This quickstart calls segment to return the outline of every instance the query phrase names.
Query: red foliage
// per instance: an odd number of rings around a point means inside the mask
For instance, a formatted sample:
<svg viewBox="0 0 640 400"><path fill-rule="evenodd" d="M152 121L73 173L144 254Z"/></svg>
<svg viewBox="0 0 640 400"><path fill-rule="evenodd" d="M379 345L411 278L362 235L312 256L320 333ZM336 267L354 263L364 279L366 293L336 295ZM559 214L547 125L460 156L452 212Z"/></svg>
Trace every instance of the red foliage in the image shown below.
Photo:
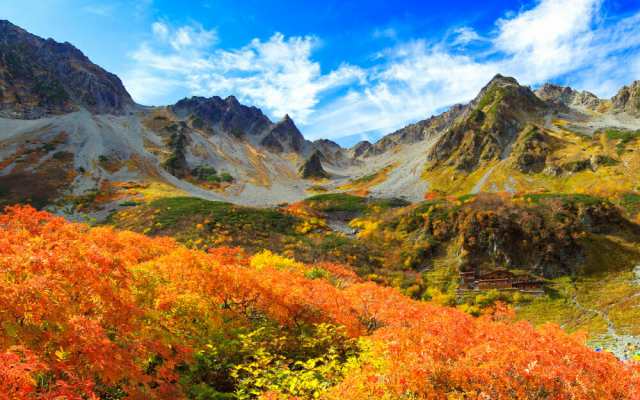
<svg viewBox="0 0 640 400"><path fill-rule="evenodd" d="M411 300L393 289L362 281L342 267L331 264L317 265L342 281L340 286L324 279L308 279L302 271L251 267L248 258L240 249L214 249L207 253L185 249L170 239L153 239L140 235L103 228L92 229L25 207L13 207L0 217L0 391L7 398L95 398L98 384L121 385L131 398L181 398L174 366L190 357L191 350L203 344L210 329L248 323L258 312L286 326L325 321L344 325L349 335L366 337L367 345L359 363L352 367L342 383L326 392L326 398L343 399L397 398L574 399L634 399L640 391L640 372L636 366L622 363L609 354L597 353L584 346L582 337L569 336L553 325L538 330L523 322L513 322L508 310L501 308L477 319L454 309ZM47 385L36 385L35 374L47 376ZM163 361L149 366L151 358Z"/></svg>

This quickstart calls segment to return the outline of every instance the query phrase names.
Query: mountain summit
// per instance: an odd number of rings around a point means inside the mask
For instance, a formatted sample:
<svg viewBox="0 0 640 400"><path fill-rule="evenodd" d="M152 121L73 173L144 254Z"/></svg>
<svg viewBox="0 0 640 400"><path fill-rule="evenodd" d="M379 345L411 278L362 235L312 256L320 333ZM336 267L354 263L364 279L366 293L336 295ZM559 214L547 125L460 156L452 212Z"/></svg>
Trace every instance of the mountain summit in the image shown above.
<svg viewBox="0 0 640 400"><path fill-rule="evenodd" d="M640 80L636 80L631 85L623 87L612 99L613 106L616 111L629 113L640 117Z"/></svg>
<svg viewBox="0 0 640 400"><path fill-rule="evenodd" d="M40 205L63 199L76 199L98 191L105 198L130 198L130 192L119 193L119 186L157 185L207 199L262 206L300 200L315 192L350 192L418 201L429 191L460 195L482 191L512 191L573 189L573 184L606 184L610 178L626 189L639 187L638 174L627 169L640 167L640 155L634 150L640 124L640 82L623 87L612 99L599 99L594 94L548 83L534 91L511 77L496 74L470 103L453 105L450 109L390 133L374 143L362 142L347 150L328 140L307 141L289 115L272 122L259 108L241 104L236 97L188 97L166 107L142 107L135 104L118 78L96 65L71 44L42 39L6 21L0 21L0 145L0 190L6 203L37 198ZM118 207L115 200L109 207Z"/></svg>
<svg viewBox="0 0 640 400"><path fill-rule="evenodd" d="M133 101L118 77L93 64L81 51L68 43L59 43L51 39L46 40L29 33L3 19L0 23L0 114L17 118L37 118L47 115L58 115L84 108L94 113L109 113L120 114L126 111L129 106L133 105Z"/></svg>
<svg viewBox="0 0 640 400"><path fill-rule="evenodd" d="M502 76L498 74L481 90L479 94L471 103L460 119L453 123L450 129L438 140L429 154L430 168L436 168L441 165L452 165L459 170L470 171L476 167L482 161L497 159L504 156L506 151L529 120L540 118L548 106L527 87L520 85L514 78Z"/></svg>

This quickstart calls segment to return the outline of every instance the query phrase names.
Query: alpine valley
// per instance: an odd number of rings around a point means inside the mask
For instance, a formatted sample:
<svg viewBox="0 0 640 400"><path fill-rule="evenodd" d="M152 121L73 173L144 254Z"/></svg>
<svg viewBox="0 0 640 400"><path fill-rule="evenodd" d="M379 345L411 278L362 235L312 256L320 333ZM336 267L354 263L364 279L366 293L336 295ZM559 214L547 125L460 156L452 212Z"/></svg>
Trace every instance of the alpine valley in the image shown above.
<svg viewBox="0 0 640 400"><path fill-rule="evenodd" d="M640 346L640 81L630 82L609 99L549 83L532 90L511 77L495 75L472 100L386 135L374 143L364 141L346 149L329 140L307 141L288 114L273 122L258 108L240 103L235 97L190 97L160 108L136 104L118 77L95 65L75 46L38 37L6 21L0 21L0 207L9 206L0 220L0 361L40 371L37 377L14 387L17 398L131 398L276 398L623 399L640 391L640 372L629 365ZM100 338L100 349L81 348L79 336ZM552 327L550 322L571 333L583 332L588 346ZM561 373L555 370L561 358L581 361ZM10 289L22 275L34 286L23 291ZM125 316L117 314L132 300L137 308ZM73 308L74 320L63 317L63 307ZM438 349L426 356L410 347ZM520 364L530 372L508 372ZM101 261L109 253L116 254L111 262ZM6 380L0 366L0 389Z"/></svg>

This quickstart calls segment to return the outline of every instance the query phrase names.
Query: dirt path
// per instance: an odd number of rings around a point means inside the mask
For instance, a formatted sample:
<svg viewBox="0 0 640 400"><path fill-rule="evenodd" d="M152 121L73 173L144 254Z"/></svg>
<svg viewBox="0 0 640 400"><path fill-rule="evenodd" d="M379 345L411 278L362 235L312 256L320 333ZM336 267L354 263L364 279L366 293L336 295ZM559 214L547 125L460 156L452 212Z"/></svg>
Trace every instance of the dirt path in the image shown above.
<svg viewBox="0 0 640 400"><path fill-rule="evenodd" d="M634 354L628 351L629 347L633 348L637 351L640 351L640 337L632 335L620 334L617 330L614 323L610 320L606 307L604 310L594 309L586 307L577 300L577 294L570 298L574 306L582 312L596 315L603 319L607 326L607 332L591 342L595 344L605 343L605 350L611 352L619 358L625 360L630 358ZM640 285L640 264L634 268L635 275L634 284ZM637 293L634 297L638 295Z"/></svg>

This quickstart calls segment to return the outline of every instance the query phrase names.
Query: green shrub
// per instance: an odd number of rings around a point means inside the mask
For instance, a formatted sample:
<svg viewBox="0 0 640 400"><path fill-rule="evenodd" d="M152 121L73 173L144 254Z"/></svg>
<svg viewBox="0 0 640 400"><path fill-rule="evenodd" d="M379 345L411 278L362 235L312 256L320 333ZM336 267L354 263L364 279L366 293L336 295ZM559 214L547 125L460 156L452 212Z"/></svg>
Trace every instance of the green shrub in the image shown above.
<svg viewBox="0 0 640 400"><path fill-rule="evenodd" d="M330 193L328 194L319 194L311 197L305 200L308 203L315 209L319 211L326 212L362 212L366 210L367 198L342 193Z"/></svg>
<svg viewBox="0 0 640 400"><path fill-rule="evenodd" d="M225 172L224 172L220 175L220 179L222 182L229 183L234 181L234 179L229 173Z"/></svg>

